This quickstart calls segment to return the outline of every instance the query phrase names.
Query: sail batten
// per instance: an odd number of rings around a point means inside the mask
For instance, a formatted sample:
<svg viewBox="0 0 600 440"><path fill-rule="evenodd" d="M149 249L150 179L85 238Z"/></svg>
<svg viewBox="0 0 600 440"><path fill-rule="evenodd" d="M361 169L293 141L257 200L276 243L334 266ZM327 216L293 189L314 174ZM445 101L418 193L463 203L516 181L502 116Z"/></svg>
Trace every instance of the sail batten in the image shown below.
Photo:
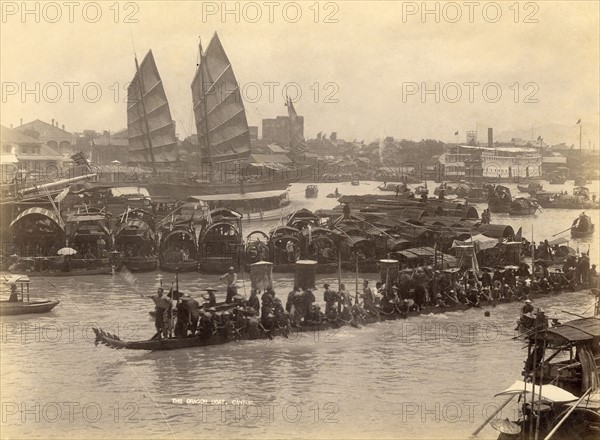
<svg viewBox="0 0 600 440"><path fill-rule="evenodd" d="M128 124L129 158L131 162L147 163L158 162L173 162L178 160L177 141L174 122L172 119L166 94L151 50L150 50L140 64L128 88L127 111Z"/></svg>
<svg viewBox="0 0 600 440"><path fill-rule="evenodd" d="M211 40L205 52L201 56L201 60L191 85L193 100L193 110L195 117L197 134L201 152L208 152L207 162L225 162L229 160L241 160L248 159L250 154L250 135L245 110L240 91L232 66L216 33Z"/></svg>

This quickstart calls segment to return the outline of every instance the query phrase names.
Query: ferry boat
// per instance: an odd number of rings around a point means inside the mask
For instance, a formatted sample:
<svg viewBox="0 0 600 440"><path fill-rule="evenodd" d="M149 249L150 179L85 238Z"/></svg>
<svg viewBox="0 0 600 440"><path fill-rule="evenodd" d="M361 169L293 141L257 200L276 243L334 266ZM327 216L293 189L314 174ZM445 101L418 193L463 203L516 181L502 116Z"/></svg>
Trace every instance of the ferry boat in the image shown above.
<svg viewBox="0 0 600 440"><path fill-rule="evenodd" d="M486 146L460 145L449 147L448 151L440 156L439 161L444 167L444 174L447 180L453 179L458 180L481 178L485 180L504 181L511 181L541 177L542 158L540 153L534 148L507 146L498 146L490 145Z"/></svg>

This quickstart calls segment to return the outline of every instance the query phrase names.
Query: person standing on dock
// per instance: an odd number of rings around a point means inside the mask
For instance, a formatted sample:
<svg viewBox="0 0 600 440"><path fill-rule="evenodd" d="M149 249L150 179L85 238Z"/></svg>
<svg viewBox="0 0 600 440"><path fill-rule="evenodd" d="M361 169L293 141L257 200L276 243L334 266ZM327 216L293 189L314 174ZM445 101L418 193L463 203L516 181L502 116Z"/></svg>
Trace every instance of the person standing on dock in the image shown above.
<svg viewBox="0 0 600 440"><path fill-rule="evenodd" d="M220 280L225 282L227 286L226 303L230 303L233 301L233 297L237 295L237 285L236 287L237 277L234 267L232 266L228 268L228 272L220 277Z"/></svg>

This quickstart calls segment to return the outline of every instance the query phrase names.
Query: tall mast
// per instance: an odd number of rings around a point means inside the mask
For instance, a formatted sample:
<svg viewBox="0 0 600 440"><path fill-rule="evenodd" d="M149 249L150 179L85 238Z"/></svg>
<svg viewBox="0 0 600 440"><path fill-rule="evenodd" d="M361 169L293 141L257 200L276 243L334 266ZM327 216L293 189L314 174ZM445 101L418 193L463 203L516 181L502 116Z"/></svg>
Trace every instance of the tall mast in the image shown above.
<svg viewBox="0 0 600 440"><path fill-rule="evenodd" d="M150 154L152 165L153 175L156 175L157 173L154 155L151 137L150 134L150 130L148 122L145 104L144 95L145 96L143 75L139 67L137 56L135 57L136 70L139 76L140 81L140 92L141 102L143 114L149 145Z"/></svg>
<svg viewBox="0 0 600 440"><path fill-rule="evenodd" d="M213 181L212 180L212 168L211 149L209 132L208 115L206 98L205 87L205 80L203 71L202 66L205 61L204 58L201 40L199 40L199 44L200 60L199 67L201 76L202 94L202 100L204 116L206 142L208 158L209 170L209 182Z"/></svg>

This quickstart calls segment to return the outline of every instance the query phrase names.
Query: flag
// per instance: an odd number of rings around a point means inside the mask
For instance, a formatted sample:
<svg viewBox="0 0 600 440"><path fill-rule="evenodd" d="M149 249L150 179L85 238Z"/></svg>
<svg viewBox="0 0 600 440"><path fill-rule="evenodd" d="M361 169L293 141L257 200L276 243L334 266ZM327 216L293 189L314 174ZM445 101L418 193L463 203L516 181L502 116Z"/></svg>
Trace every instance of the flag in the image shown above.
<svg viewBox="0 0 600 440"><path fill-rule="evenodd" d="M577 123L576 124L576 125L581 123L581 119L578 119Z"/></svg>
<svg viewBox="0 0 600 440"><path fill-rule="evenodd" d="M522 228L521 226L515 235L515 241L522 241Z"/></svg>
<svg viewBox="0 0 600 440"><path fill-rule="evenodd" d="M90 172L92 170L91 169L87 160L82 152L81 151L78 153L74 154L71 158L75 163L77 165L85 165Z"/></svg>
<svg viewBox="0 0 600 440"><path fill-rule="evenodd" d="M71 187L67 187L62 191L54 198L54 202L59 203L68 195L70 188Z"/></svg>
<svg viewBox="0 0 600 440"><path fill-rule="evenodd" d="M126 267L127 266L123 266L122 270L119 273L120 277L132 287L138 288L138 283L137 285L138 280L135 275L129 271Z"/></svg>

